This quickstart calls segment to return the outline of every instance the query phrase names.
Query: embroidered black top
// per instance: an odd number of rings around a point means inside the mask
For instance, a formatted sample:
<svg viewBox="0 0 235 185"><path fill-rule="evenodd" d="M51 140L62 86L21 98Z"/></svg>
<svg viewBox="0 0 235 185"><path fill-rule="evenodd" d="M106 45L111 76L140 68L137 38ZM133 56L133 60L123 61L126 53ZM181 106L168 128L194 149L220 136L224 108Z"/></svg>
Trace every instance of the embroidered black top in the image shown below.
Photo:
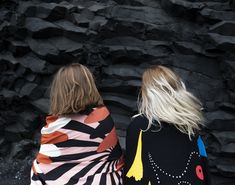
<svg viewBox="0 0 235 185"><path fill-rule="evenodd" d="M142 116L138 116L133 119L128 128L126 142L126 160L124 174L124 185L158 185L156 184L165 185L207 185L211 184L210 181L207 164L207 156L203 142L200 136L195 137L190 140L188 135L181 133L175 126L166 123L162 123L162 126L157 128L151 128L145 132L148 124L148 119Z"/></svg>

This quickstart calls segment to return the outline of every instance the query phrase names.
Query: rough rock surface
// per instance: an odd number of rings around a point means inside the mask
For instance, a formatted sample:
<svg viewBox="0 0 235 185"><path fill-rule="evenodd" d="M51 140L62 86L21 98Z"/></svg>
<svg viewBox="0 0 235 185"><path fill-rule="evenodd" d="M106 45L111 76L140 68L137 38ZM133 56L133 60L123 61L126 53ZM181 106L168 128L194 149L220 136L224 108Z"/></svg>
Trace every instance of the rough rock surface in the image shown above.
<svg viewBox="0 0 235 185"><path fill-rule="evenodd" d="M95 75L99 89L114 118L123 149L125 142L125 130L129 123L131 117L136 111L136 101L141 83L141 74L146 67L155 64L163 64L171 67L180 74L189 90L201 99L204 104L207 128L202 132L209 156L209 163L213 179L213 185L235 185L235 41L235 0L229 0L74 0L35 0L31 1L23 0L0 0L0 157L0 185L15 185L28 184L31 161L34 157L38 149L40 136L39 132L48 109L48 89L53 75L59 67L75 60L88 66Z"/></svg>

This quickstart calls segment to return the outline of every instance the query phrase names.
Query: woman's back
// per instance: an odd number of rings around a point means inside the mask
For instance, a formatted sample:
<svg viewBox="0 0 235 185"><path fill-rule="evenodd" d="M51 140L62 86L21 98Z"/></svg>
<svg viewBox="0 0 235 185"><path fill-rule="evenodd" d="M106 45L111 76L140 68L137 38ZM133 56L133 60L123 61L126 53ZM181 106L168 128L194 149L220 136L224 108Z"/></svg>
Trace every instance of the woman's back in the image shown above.
<svg viewBox="0 0 235 185"><path fill-rule="evenodd" d="M36 159L33 164L32 171L32 179L31 184L47 184L51 185L55 184L58 185L67 184L102 185L117 185L122 184L121 175L121 170L123 165L121 148L118 141L113 121L106 107L102 107L96 108L88 114L73 114L58 117L54 116L47 117L47 122L46 126L42 128L41 147Z"/></svg>
<svg viewBox="0 0 235 185"><path fill-rule="evenodd" d="M162 122L161 129L158 127L154 128L153 126L146 131L142 131L148 127L148 119L143 116L137 116L132 121L128 128L127 135L126 155L125 174L125 185L153 185L157 184L166 185L203 185L208 184L207 175L206 152L202 141L200 137L193 138L190 140L188 135L180 132L174 125Z"/></svg>

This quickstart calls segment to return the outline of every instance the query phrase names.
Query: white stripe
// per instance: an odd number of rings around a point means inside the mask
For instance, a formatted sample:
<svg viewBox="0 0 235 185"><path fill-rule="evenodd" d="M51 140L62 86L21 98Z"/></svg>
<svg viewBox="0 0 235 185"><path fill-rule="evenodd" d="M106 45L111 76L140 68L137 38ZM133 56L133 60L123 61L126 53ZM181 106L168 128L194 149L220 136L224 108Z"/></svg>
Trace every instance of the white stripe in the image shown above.
<svg viewBox="0 0 235 185"><path fill-rule="evenodd" d="M116 184L118 184L119 180L116 174L116 172L114 172L113 175L114 179Z"/></svg>
<svg viewBox="0 0 235 185"><path fill-rule="evenodd" d="M90 169L85 175L81 177L81 180L87 181L87 178L90 176L95 175L95 172L107 161L103 161L98 163Z"/></svg>
<svg viewBox="0 0 235 185"><path fill-rule="evenodd" d="M93 163L94 162L83 162L85 163L81 163L72 168L66 172L64 174L54 181L49 183L49 180L48 182L47 180L48 184L55 185L61 185L63 181L63 184L66 184L72 177L85 168L89 165ZM99 163L95 166L90 169L84 176L79 178L79 180L78 185L82 184L86 182L88 176L93 175L94 175L94 171L95 171L105 162L101 162Z"/></svg>
<svg viewBox="0 0 235 185"><path fill-rule="evenodd" d="M93 141L99 143L101 143L103 140L104 139L98 138L91 139L90 136L91 135L83 132L71 130L61 128L59 131L67 135L69 139L75 139L83 141Z"/></svg>
<svg viewBox="0 0 235 185"><path fill-rule="evenodd" d="M106 185L112 185L111 176L109 172L106 176Z"/></svg>
<svg viewBox="0 0 235 185"><path fill-rule="evenodd" d="M67 155L81 153L87 152L96 151L97 147L58 147L58 148L61 153L61 155Z"/></svg>
<svg viewBox="0 0 235 185"><path fill-rule="evenodd" d="M31 181L30 185L42 185L42 184L40 180L33 181L35 180L31 180Z"/></svg>
<svg viewBox="0 0 235 185"><path fill-rule="evenodd" d="M68 118L63 117L59 118L55 121L49 124L48 127L49 128L44 127L42 128L41 133L42 134L49 134L54 132L61 128L71 121L71 118Z"/></svg>
<svg viewBox="0 0 235 185"><path fill-rule="evenodd" d="M109 169L110 170L109 173L111 173L116 169L114 165L116 161L112 161Z"/></svg>
<svg viewBox="0 0 235 185"><path fill-rule="evenodd" d="M53 157L57 157L61 155L61 153L59 149L53 144L42 144L40 148L39 153L40 153L47 156Z"/></svg>
<svg viewBox="0 0 235 185"><path fill-rule="evenodd" d="M107 153L99 153L101 154L97 154L90 156L80 159L74 160L70 160L69 163L78 163L85 162L83 163L88 162L89 163L91 161L106 154ZM108 160L106 159L110 156L107 155L103 157L100 161Z"/></svg>
<svg viewBox="0 0 235 185"><path fill-rule="evenodd" d="M123 184L122 173L120 169L118 172L118 174L119 174L121 178L120 179L120 184L122 185Z"/></svg>
<svg viewBox="0 0 235 185"><path fill-rule="evenodd" d="M33 163L35 170L37 173L42 173L42 172L37 163L35 159L33 162Z"/></svg>
<svg viewBox="0 0 235 185"><path fill-rule="evenodd" d="M98 184L99 185L100 184L101 176L103 174L96 174L94 177L93 181L91 185L97 185Z"/></svg>
<svg viewBox="0 0 235 185"><path fill-rule="evenodd" d="M95 176L91 185L99 185L100 183L101 178L103 174L107 168L109 164L110 163L106 163L101 172L95 175Z"/></svg>
<svg viewBox="0 0 235 185"><path fill-rule="evenodd" d="M118 163L120 159L118 160L116 160L114 165L114 169L117 170L117 163Z"/></svg>

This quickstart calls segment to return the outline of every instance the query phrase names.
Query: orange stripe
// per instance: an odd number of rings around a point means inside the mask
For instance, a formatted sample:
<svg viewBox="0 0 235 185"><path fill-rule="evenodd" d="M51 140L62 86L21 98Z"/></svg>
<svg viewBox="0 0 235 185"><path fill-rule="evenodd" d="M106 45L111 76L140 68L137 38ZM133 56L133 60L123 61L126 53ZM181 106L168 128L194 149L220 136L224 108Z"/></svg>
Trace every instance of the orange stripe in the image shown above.
<svg viewBox="0 0 235 185"><path fill-rule="evenodd" d="M67 141L68 139L68 135L64 133L57 131L55 132L54 132L50 134L42 134L41 139L41 144L55 144L61 142Z"/></svg>
<svg viewBox="0 0 235 185"><path fill-rule="evenodd" d="M88 115L88 116L84 121L84 123L88 123L87 124L101 121L105 119L109 114L109 113L108 109L104 106L104 107L97 108L92 112Z"/></svg>
<svg viewBox="0 0 235 185"><path fill-rule="evenodd" d="M122 155L119 160L116 166L116 167L118 171L122 169L124 165L124 156Z"/></svg>
<svg viewBox="0 0 235 185"><path fill-rule="evenodd" d="M102 152L111 147L116 145L118 141L118 140L115 128L113 127L112 131L108 134L109 135L105 137L105 138L100 144L97 150L97 152Z"/></svg>
<svg viewBox="0 0 235 185"><path fill-rule="evenodd" d="M47 116L46 119L46 127L45 125L46 129L49 125L51 123L57 120L58 118L58 116Z"/></svg>
<svg viewBox="0 0 235 185"><path fill-rule="evenodd" d="M40 153L39 152L36 158L39 163L49 164L52 163L51 159L47 156Z"/></svg>

